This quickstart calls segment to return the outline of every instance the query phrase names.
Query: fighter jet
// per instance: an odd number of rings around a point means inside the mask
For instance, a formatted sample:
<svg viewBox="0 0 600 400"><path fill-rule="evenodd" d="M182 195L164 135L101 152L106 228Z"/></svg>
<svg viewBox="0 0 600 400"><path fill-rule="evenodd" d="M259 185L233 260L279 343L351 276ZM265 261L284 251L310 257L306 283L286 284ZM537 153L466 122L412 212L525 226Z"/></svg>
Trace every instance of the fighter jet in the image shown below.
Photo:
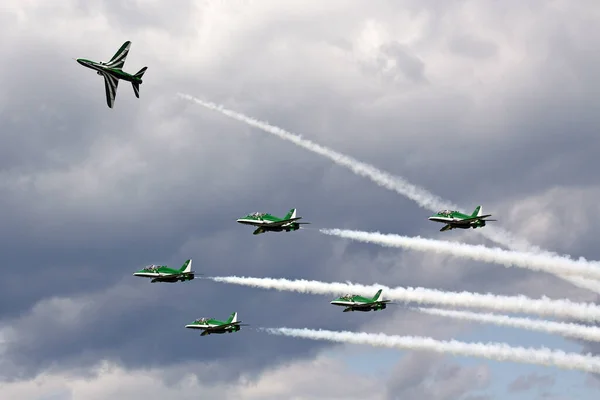
<svg viewBox="0 0 600 400"><path fill-rule="evenodd" d="M482 206L477 206L473 213L470 215L463 214L457 211L447 210L443 210L428 218L429 220L446 224L440 231L442 232L453 229L463 229L476 228L485 226L487 221L498 221L494 219L484 219L491 216L492 214L482 215Z"/></svg>
<svg viewBox="0 0 600 400"><path fill-rule="evenodd" d="M131 41L126 41L108 62L98 62L85 59L75 59L78 63L88 68L96 70L98 75L102 75L104 79L107 104L109 108L112 108L115 100L119 79L131 82L135 96L139 99L139 85L142 84L142 77L148 67L144 67L133 75L127 73L122 70L131 45Z"/></svg>
<svg viewBox="0 0 600 400"><path fill-rule="evenodd" d="M180 281L184 281L193 280L195 277L195 272L191 270L192 260L188 259L180 269L175 269L165 266L149 265L138 271L132 275L136 276L149 278L153 278L150 283L161 282L168 282L172 283Z"/></svg>
<svg viewBox="0 0 600 400"><path fill-rule="evenodd" d="M197 319L190 324L186 325L185 328L196 329L200 329L204 331L200 335L202 336L213 334L219 334L236 332L240 330L240 326L246 326L249 324L241 324L241 321L237 321L237 312L233 312L230 316L226 321L222 321L211 318L203 318Z"/></svg>
<svg viewBox="0 0 600 400"><path fill-rule="evenodd" d="M376 311L386 309L388 303L392 302L389 300L383 300L382 294L382 289L380 289L373 298L366 298L361 296L348 294L340 297L330 302L330 304L347 307L342 312L355 311L363 311L361 312Z"/></svg>
<svg viewBox="0 0 600 400"><path fill-rule="evenodd" d="M302 224L311 224L307 222L294 222L301 219L303 217L296 217L296 209L291 209L284 218L279 218L267 213L262 213L256 212L248 215L242 218L237 219L238 223L259 227L252 233L255 235L270 231L273 232L279 232L284 231L288 232L298 230Z"/></svg>

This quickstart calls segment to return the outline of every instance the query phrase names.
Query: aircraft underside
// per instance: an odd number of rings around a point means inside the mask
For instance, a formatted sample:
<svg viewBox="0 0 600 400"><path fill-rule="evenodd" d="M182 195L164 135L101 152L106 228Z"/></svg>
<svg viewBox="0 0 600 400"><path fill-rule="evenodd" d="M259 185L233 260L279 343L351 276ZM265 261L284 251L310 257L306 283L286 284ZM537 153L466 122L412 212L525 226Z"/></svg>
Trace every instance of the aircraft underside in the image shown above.
<svg viewBox="0 0 600 400"><path fill-rule="evenodd" d="M163 277L152 278L151 283L160 282L175 283L181 281L181 282L190 280L194 280L194 276L189 276L185 277L179 277L175 278Z"/></svg>
<svg viewBox="0 0 600 400"><path fill-rule="evenodd" d="M347 308L343 310L343 312L356 311L366 312L373 311L377 311L381 310L386 309L386 304L382 304L377 306L353 307L347 307Z"/></svg>
<svg viewBox="0 0 600 400"><path fill-rule="evenodd" d="M218 334L231 333L237 331L241 330L240 329L238 326L237 329L233 328L231 328L223 330L207 330L205 331L200 335L205 336L203 335Z"/></svg>
<svg viewBox="0 0 600 400"><path fill-rule="evenodd" d="M451 229L468 229L472 228L474 229L476 228L486 226L485 221L481 221L473 223L473 222L466 224L462 224L450 223Z"/></svg>

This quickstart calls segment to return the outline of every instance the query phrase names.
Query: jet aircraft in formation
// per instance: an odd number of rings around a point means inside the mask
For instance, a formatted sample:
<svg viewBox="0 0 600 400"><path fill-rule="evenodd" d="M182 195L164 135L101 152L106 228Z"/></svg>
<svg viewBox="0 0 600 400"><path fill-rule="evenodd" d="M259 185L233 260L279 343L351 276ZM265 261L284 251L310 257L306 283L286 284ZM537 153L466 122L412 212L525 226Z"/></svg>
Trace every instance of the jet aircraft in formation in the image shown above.
<svg viewBox="0 0 600 400"><path fill-rule="evenodd" d="M370 311L377 311L386 309L387 304L391 302L390 300L383 300L382 293L382 288L371 298L367 298L357 295L348 294L335 299L329 303L331 304L346 307L342 312L357 311L367 312Z"/></svg>
<svg viewBox="0 0 600 400"><path fill-rule="evenodd" d="M498 221L493 219L485 219L491 216L491 214L483 215L481 206L477 206L471 215L466 215L457 211L447 210L443 210L428 218L431 221L443 223L446 225L439 230L442 232L453 229L463 229L476 228L485 226L487 221Z"/></svg>
<svg viewBox="0 0 600 400"><path fill-rule="evenodd" d="M180 281L182 282L192 280L195 278L195 272L191 270L192 260L188 258L180 269L176 269L165 266L149 265L138 271L133 274L135 276L148 278L152 278L151 283L160 282L168 282L172 283Z"/></svg>
<svg viewBox="0 0 600 400"><path fill-rule="evenodd" d="M213 334L220 334L236 332L240 330L240 326L248 326L248 324L243 324L237 320L237 312L233 312L230 316L226 321L222 321L211 318L203 318L197 319L190 324L186 325L185 328L196 329L202 330L201 336Z"/></svg>
<svg viewBox="0 0 600 400"><path fill-rule="evenodd" d="M288 232L300 229L302 224L311 224L307 222L295 222L303 217L297 217L296 209L291 209L284 218L280 218L267 213L262 213L256 212L241 218L237 219L237 222L243 224L258 227L253 233L254 235L261 234L265 232L279 232L284 231Z"/></svg>
<svg viewBox="0 0 600 400"><path fill-rule="evenodd" d="M142 83L142 78L147 68L145 66L133 75L122 70L132 42L126 41L108 62L98 62L80 58L76 60L79 64L97 71L104 78L106 99L109 108L113 108L119 80L124 80L131 83L136 97L139 98L139 87ZM238 223L258 227L253 233L255 235L268 232L294 231L300 229L302 224L310 224L306 222L296 222L303 217L296 217L296 209L291 209L282 219L267 213L253 213L241 218L237 219ZM481 205L470 215L465 215L457 211L443 210L430 217L429 220L446 224L440 231L484 227L488 221L497 221L492 219L485 219L492 214L483 215ZM188 259L179 270L164 266L150 265L134 273L133 276L152 278L151 282L180 282L194 280L196 273L191 270L192 260ZM356 311L377 311L385 309L391 300L382 300L381 289L371 298L367 298L357 295L345 295L330 301L333 305L345 307L343 312ZM246 325L237 320L237 312L233 312L226 321L222 321L210 318L200 318L185 326L185 328L202 330L201 336L236 332Z"/></svg>
<svg viewBox="0 0 600 400"><path fill-rule="evenodd" d="M103 76L105 85L106 99L108 107L112 108L114 103L118 86L119 80L123 80L131 82L135 96L139 99L139 87L142 83L142 77L148 67L144 67L136 73L132 75L122 70L131 45L131 41L126 41L108 62L98 62L80 58L75 61L88 68L96 70L98 75Z"/></svg>

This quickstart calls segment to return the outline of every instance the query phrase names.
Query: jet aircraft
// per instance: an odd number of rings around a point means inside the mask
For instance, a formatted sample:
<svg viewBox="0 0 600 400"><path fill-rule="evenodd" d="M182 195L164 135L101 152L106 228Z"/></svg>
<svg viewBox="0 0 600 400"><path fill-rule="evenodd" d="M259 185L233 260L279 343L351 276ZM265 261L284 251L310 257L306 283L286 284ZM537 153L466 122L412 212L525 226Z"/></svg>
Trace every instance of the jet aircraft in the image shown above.
<svg viewBox="0 0 600 400"><path fill-rule="evenodd" d="M98 75L102 75L104 79L107 104L109 108L112 108L115 100L119 79L131 82L135 96L139 99L139 85L142 84L142 77L148 67L144 67L136 73L132 75L122 70L131 45L131 41L126 41L108 62L98 62L85 59L75 59L78 63L88 68L96 70Z"/></svg>
<svg viewBox="0 0 600 400"><path fill-rule="evenodd" d="M190 324L186 325L185 328L196 329L202 329L203 331L200 336L203 336L213 334L219 334L236 332L240 330L240 326L246 326L249 324L241 324L241 321L237 321L237 312L233 312L230 316L226 321L222 321L211 318L203 318L197 319Z"/></svg>
<svg viewBox="0 0 600 400"><path fill-rule="evenodd" d="M195 277L195 272L191 270L192 260L188 259L179 270L165 266L150 265L134 273L133 275L141 277L152 278L151 283L160 282L168 282L172 283L180 281L184 281L193 280Z"/></svg>
<svg viewBox="0 0 600 400"><path fill-rule="evenodd" d="M330 304L347 307L342 312L355 311L363 311L361 312L376 311L386 309L388 303L392 302L389 300L383 300L382 294L382 289L380 289L374 296L373 298L366 298L361 296L348 294L340 297L330 302Z"/></svg>
<svg viewBox="0 0 600 400"><path fill-rule="evenodd" d="M494 219L484 219L491 216L491 214L483 215L481 206L477 206L472 214L470 215L463 214L457 211L447 210L443 210L428 218L430 220L436 222L444 223L446 225L440 229L441 232L453 229L463 229L476 228L485 226L487 221L498 221Z"/></svg>
<svg viewBox="0 0 600 400"><path fill-rule="evenodd" d="M296 217L296 209L291 209L284 218L279 218L267 213L262 213L256 212L248 215L242 218L237 219L237 222L242 224L255 226L258 227L253 233L255 235L270 231L273 232L279 232L284 231L288 232L298 230L302 224L311 224L307 222L295 222L303 217Z"/></svg>

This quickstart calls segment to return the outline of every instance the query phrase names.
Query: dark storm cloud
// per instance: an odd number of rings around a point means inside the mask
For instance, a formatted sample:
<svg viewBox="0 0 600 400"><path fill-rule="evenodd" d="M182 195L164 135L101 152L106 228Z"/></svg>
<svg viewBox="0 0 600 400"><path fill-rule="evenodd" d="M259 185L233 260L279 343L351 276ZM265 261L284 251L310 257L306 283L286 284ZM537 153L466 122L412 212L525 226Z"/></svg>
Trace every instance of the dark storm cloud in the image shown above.
<svg viewBox="0 0 600 400"><path fill-rule="evenodd" d="M267 336L249 329L234 334L202 338L182 327L198 316L225 317L237 310L241 319L253 325L353 329L378 319L379 315L348 316L328 304L329 297L259 290L198 281L180 285L153 285L130 274L147 262L178 265L191 256L196 271L210 275L244 275L400 284L426 284L434 281L439 289L509 292L527 274L496 266L458 267L444 281L426 276L433 273L416 262L408 268L382 259L404 254L396 250L347 243L310 231L252 236L252 229L235 223L235 219L254 210L282 215L294 206L312 227L340 227L428 235L438 230L412 202L290 144L170 97L184 89L299 133L425 185L453 201L468 205L548 186L551 176L534 170L558 155L574 160L559 182L575 175L585 184L592 178L573 173L586 162L595 165L590 155L597 143L590 133L599 124L588 104L576 91L548 102L553 90L543 88L565 76L560 68L543 74L536 84L512 91L498 107L511 115L495 135L471 135L488 127L500 111L476 108L467 93L435 92L426 84L417 98L376 107L372 100L396 93L367 89L377 72L355 80L334 81L337 72L320 53L312 53L298 32L286 31L293 48L279 51L269 23L252 28L253 35L239 37L211 68L196 70L186 59L211 48L191 49L178 63L162 48L139 32L125 70L150 65L139 99L135 99L129 85L121 83L114 110L106 108L101 78L70 60L71 55L108 59L123 41L122 35L158 25L171 33L185 31L189 9L131 9L131 3L80 5L89 16L101 10L109 17L107 35L87 32L62 44L60 34L22 33L9 56L10 63L0 71L12 101L4 102L0 117L3 130L1 205L4 271L0 289L0 318L17 330L5 356L13 365L2 369L3 377L30 376L49 368L85 368L106 357L132 368L200 360L221 361L223 366L201 376L205 380L227 380L249 370L258 375L263 367L301 356L309 357L326 344ZM392 39L382 47L385 57L395 57L399 72L417 81L427 78L427 59ZM454 367L437 376L453 399L472 388L478 370ZM430 363L420 369L411 365L398 373L407 382L393 386L393 393L427 393L422 381L434 370ZM90 302L74 320L56 319L71 307L41 303L37 312L31 306L55 295ZM578 75L569 75L571 84L591 73L563 55L584 57L574 41L564 41L561 54L552 54ZM574 121L559 105L578 99L578 141L567 141L563 129ZM548 131L532 128L555 125L555 141L543 140ZM172 21L184 19L180 30L172 30ZM523 104L534 104L538 112L532 113ZM47 63L29 63L35 55ZM413 367L423 376L410 375ZM414 361L429 360L421 354Z"/></svg>

